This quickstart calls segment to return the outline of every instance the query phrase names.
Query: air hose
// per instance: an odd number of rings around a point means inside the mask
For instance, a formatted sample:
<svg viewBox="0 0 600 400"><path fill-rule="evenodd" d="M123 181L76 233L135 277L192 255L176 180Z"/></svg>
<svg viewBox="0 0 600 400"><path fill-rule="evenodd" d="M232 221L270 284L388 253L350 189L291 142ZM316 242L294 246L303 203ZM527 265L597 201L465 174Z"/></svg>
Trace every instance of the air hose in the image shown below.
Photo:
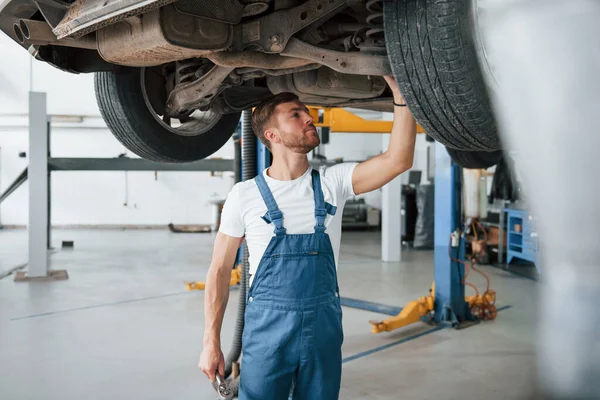
<svg viewBox="0 0 600 400"><path fill-rule="evenodd" d="M244 241L242 255L242 267L240 285L240 290L237 317L232 347L225 361L225 379L229 378L231 375L233 363L238 361L241 354L242 346L242 336L244 328L244 319L248 286L249 268L249 263L248 259L249 255L247 245ZM251 120L252 110L245 110L242 114L242 139L241 141L243 166L241 179L245 181L255 178L256 174L256 137L253 132ZM237 395L238 382L235 382L229 386L233 389L235 395Z"/></svg>

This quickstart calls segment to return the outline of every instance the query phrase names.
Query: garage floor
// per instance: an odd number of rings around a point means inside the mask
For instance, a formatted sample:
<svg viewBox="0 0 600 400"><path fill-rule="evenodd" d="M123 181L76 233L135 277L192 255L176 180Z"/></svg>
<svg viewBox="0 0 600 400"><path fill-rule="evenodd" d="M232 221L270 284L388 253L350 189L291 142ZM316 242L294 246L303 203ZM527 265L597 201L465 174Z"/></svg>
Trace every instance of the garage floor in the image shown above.
<svg viewBox="0 0 600 400"><path fill-rule="evenodd" d="M167 231L54 230L52 242L58 251L51 256L52 269L68 269L69 281L46 283L14 283L11 276L0 281L0 398L7 400L184 399L211 400L216 398L207 380L196 367L202 344L203 326L203 292L185 290L184 281L204 279L210 260L213 238L212 234L173 234ZM416 324L390 333L370 334L369 319L386 319L384 315L344 306L345 343L341 399L530 399L535 383L535 323L538 283L491 267L483 267L498 294L498 307L511 306L499 312L497 320L484 323L459 331ZM339 273L341 296L398 307L427 293L433 277L433 251L404 251L402 263L381 263L380 258L380 234L373 232L344 232ZM0 230L0 272L27 261L27 232L23 230ZM228 351L232 339L239 293L233 289L224 323L223 334L224 354ZM73 250L60 250L62 240L74 240ZM483 279L473 276L472 282L483 288Z"/></svg>

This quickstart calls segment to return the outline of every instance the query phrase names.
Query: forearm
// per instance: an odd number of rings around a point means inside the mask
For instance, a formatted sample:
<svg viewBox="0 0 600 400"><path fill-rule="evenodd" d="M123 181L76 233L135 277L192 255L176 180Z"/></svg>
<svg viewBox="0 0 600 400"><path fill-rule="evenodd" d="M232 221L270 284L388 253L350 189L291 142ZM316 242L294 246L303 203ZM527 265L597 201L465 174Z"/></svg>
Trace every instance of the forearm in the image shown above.
<svg viewBox="0 0 600 400"><path fill-rule="evenodd" d="M229 285L231 273L230 269L219 266L213 264L209 269L207 276L205 290L205 299L204 308L205 320L204 345L220 345L220 334L225 311L227 305L229 294Z"/></svg>
<svg viewBox="0 0 600 400"><path fill-rule="evenodd" d="M394 120L390 137L390 142L386 151L359 164L354 170L352 177L353 190L355 194L365 193L380 188L388 183L399 175L412 167L414 156L416 137L416 123L409 109L404 106L394 106ZM395 104L404 104L405 102L393 77L385 77L392 91Z"/></svg>
<svg viewBox="0 0 600 400"><path fill-rule="evenodd" d="M390 142L385 154L391 164L402 172L412 167L414 156L416 137L416 123L414 118L407 107L394 106L394 121L390 137ZM399 95L394 95L396 104L404 104L404 99Z"/></svg>

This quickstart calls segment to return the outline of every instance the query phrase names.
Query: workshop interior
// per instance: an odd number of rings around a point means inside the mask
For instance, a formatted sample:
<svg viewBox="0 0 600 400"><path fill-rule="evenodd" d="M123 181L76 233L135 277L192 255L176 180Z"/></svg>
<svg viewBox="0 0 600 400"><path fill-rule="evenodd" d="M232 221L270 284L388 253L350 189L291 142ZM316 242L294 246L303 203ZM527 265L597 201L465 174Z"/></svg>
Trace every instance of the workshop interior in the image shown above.
<svg viewBox="0 0 600 400"><path fill-rule="evenodd" d="M248 247L241 245L232 269L221 338L226 373L211 383L196 366L202 347L206 278L227 195L235 184L253 179L271 165L272 155L252 129L252 110L272 95L291 91L307 106L321 141L308 155L310 167L317 170L348 162L362 163L388 149L394 114L392 95L382 76L394 77L418 126L413 167L377 191L350 197L341 210L342 239L337 270L344 331L340 399L600 399L599 314L595 302L600 290L596 233L600 220L597 169L600 48L600 3L592 0L143 0L0 0L0 341L0 399L229 399L238 397L249 278Z"/></svg>

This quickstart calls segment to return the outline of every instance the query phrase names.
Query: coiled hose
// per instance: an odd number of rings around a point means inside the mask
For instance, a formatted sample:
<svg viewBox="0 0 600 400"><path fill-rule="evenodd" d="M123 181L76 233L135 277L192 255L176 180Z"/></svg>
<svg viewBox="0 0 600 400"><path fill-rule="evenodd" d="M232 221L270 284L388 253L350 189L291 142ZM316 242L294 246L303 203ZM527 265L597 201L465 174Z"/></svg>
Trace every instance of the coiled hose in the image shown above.
<svg viewBox="0 0 600 400"><path fill-rule="evenodd" d="M241 174L242 173L241 168L242 157L241 154L241 133L238 128L233 136L234 150L234 181L237 185L242 179Z"/></svg>
<svg viewBox="0 0 600 400"><path fill-rule="evenodd" d="M249 264L248 258L249 254L246 242L244 240L242 255L242 267L240 285L240 291L238 309L234 338L232 347L226 359L225 366L225 379L229 378L232 371L232 365L240 358L242 347L242 336L244 328L244 319L248 286ZM242 173L242 180L246 181L252 179L256 176L256 137L253 132L251 120L252 110L245 110L242 114L242 128L241 151L243 164ZM230 385L236 396L238 383Z"/></svg>

